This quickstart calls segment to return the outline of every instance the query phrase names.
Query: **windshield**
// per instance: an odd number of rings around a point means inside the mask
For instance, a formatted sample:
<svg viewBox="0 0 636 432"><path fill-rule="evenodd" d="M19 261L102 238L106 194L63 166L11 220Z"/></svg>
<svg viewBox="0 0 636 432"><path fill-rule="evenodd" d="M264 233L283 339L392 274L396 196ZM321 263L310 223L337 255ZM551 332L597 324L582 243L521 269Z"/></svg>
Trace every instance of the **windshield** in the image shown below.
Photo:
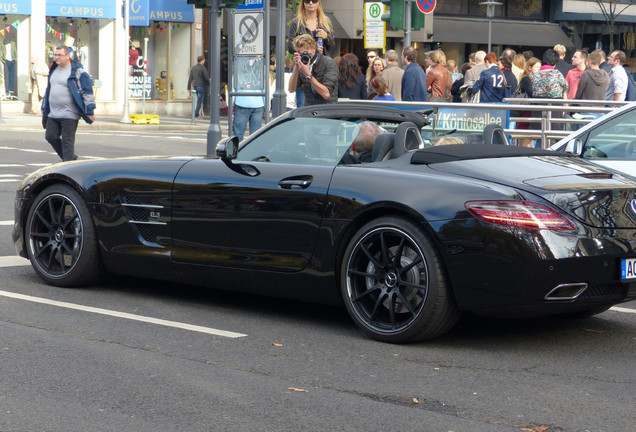
<svg viewBox="0 0 636 432"><path fill-rule="evenodd" d="M608 121L604 122L589 132L589 136L585 144L583 153L583 157L587 159L636 159L636 110L630 110Z"/></svg>
<svg viewBox="0 0 636 432"><path fill-rule="evenodd" d="M357 124L355 122L331 119L311 118L297 118L289 120L261 133L250 140L239 151L237 161L258 161L278 163L336 166L344 155L349 150Z"/></svg>

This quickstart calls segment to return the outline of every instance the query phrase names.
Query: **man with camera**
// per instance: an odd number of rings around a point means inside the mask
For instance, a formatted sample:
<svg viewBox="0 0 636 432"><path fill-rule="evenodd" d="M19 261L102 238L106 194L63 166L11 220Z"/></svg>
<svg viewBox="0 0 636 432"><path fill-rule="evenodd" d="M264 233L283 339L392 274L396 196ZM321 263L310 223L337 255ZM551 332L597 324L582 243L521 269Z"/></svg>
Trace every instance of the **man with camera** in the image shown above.
<svg viewBox="0 0 636 432"><path fill-rule="evenodd" d="M297 87L302 85L305 93L305 105L311 105L331 103L336 102L338 97L338 79L339 71L337 66L332 58L325 56L317 50L317 44L311 35L303 34L294 38L293 43L295 49L294 56L294 66L289 83L289 93L295 92Z"/></svg>

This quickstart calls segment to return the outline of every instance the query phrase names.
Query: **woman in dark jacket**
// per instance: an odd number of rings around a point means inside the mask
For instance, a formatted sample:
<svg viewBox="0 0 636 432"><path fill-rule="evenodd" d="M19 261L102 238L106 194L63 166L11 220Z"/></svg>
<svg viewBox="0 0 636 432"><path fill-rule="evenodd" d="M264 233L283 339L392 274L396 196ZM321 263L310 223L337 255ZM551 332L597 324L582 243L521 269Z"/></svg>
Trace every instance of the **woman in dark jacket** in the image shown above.
<svg viewBox="0 0 636 432"><path fill-rule="evenodd" d="M341 57L339 67L338 90L338 98L361 99L367 99L367 86L365 77L361 72L358 57L354 54L348 53Z"/></svg>
<svg viewBox="0 0 636 432"><path fill-rule="evenodd" d="M528 59L519 85L521 93L525 94L526 97L531 98L533 97L533 75L541 69L541 61L537 58L533 57ZM533 138L521 138L518 140L519 146L528 147L532 147ZM530 129L530 122L518 122L515 129ZM520 117L531 117L532 115L531 111L525 111L520 113ZM538 127L538 124L534 123L533 128Z"/></svg>

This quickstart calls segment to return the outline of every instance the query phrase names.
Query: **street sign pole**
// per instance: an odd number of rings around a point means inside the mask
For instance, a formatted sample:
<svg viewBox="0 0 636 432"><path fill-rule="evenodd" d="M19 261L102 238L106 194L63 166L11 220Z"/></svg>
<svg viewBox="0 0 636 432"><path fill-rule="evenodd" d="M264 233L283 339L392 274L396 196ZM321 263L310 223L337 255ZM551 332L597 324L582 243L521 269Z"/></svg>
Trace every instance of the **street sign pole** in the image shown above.
<svg viewBox="0 0 636 432"><path fill-rule="evenodd" d="M221 68L220 60L221 38L221 21L219 5L219 0L211 0L209 11L209 44L210 76L211 80L210 87L210 125L207 134L207 155L215 155L216 144L221 140L222 135L220 125L220 106L219 102L220 80L220 72Z"/></svg>
<svg viewBox="0 0 636 432"><path fill-rule="evenodd" d="M121 123L131 123L129 112L129 75L128 71L129 57L130 33L129 20L129 15L130 11L129 0L123 0L124 12L124 33L125 45L124 49L125 55L125 61L122 68L124 79L123 83L124 89L124 102Z"/></svg>
<svg viewBox="0 0 636 432"><path fill-rule="evenodd" d="M413 0L406 0L405 8L404 25L404 46L411 46L411 33L412 11L412 4Z"/></svg>
<svg viewBox="0 0 636 432"><path fill-rule="evenodd" d="M286 45L285 42L285 15L286 9L284 0L277 0L276 41L276 72L275 76L276 80L276 85L273 97L272 112L274 119L286 111L286 92L284 88L284 74Z"/></svg>

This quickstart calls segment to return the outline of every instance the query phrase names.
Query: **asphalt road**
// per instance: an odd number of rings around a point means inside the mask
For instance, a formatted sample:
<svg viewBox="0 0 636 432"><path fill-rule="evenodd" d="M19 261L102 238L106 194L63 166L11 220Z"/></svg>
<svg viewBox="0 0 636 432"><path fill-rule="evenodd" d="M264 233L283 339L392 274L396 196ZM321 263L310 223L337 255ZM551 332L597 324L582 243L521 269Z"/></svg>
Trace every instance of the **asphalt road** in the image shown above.
<svg viewBox="0 0 636 432"><path fill-rule="evenodd" d="M107 278L99 285L82 289L59 289L44 284L24 261L17 259L10 239L14 191L20 179L37 168L58 161L38 130L0 131L0 432L44 431L375 431L488 432L528 430L538 432L567 431L634 431L636 398L636 301L589 319L496 320L465 316L450 334L436 341L403 346L383 344L365 338L350 321L344 309L142 280ZM79 131L76 151L81 158L160 154L205 154L206 142L204 132L129 132Z"/></svg>

